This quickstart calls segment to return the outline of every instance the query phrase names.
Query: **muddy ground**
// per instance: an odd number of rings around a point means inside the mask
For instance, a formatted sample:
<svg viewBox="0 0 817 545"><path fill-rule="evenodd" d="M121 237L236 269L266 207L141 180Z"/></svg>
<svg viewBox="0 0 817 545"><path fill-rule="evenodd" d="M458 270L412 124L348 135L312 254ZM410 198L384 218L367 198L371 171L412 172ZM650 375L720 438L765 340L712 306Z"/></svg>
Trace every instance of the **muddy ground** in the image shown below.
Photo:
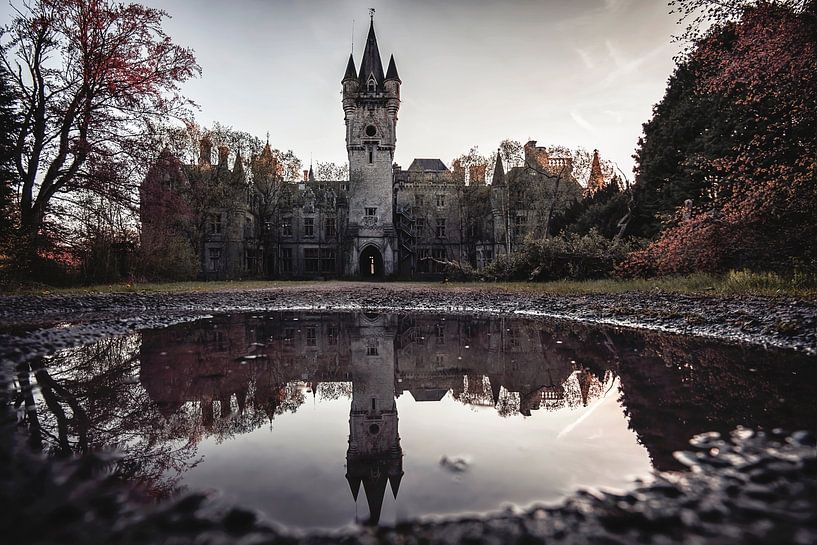
<svg viewBox="0 0 817 545"><path fill-rule="evenodd" d="M562 505L487 518L444 522L422 521L385 529L356 528L333 534L298 535L268 526L252 512L218 505L206 497L193 495L145 509L144 503L131 501L121 483L109 483L98 469L107 462L90 456L82 460L51 462L40 459L20 447L11 413L0 413L0 536L15 543L396 543L817 543L817 447L812 433L765 435L740 430L731 438L701 436L677 459L691 468L690 472L659 474L651 485L635 484L632 491L621 495L578 493ZM550 295L504 291L488 286L452 287L427 284L378 284L331 282L319 285L196 293L141 293L29 296L0 296L0 371L36 355L136 329L158 327L218 312L287 309L339 309L400 312L411 311L539 316L656 330L817 354L817 300L750 297L713 297L633 293L601 295Z"/></svg>
<svg viewBox="0 0 817 545"><path fill-rule="evenodd" d="M556 295L502 290L492 286L451 287L432 284L327 282L319 285L282 287L248 290L239 289L201 293L139 293L60 295L0 296L0 334L46 329L23 343L0 340L1 345L16 345L23 350L48 351L79 342L87 342L108 334L163 325L205 314L245 310L306 309L343 309L377 311L436 311L449 313L512 314L519 316L540 316L670 332L764 346L793 349L817 354L817 299L773 298L749 296L712 297L656 293L632 293L597 295ZM0 355L18 360L25 352L10 354L5 347ZM69 324L76 327L49 330L52 326Z"/></svg>

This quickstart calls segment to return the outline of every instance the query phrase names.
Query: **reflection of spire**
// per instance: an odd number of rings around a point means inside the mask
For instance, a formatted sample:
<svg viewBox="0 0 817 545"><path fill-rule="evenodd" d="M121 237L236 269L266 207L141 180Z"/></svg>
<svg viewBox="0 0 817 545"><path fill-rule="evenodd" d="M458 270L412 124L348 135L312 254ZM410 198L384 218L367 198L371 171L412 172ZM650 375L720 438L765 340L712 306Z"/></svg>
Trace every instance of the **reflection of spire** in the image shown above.
<svg viewBox="0 0 817 545"><path fill-rule="evenodd" d="M398 474L392 475L389 476L389 481L390 485L393 495L394 499L396 499L399 489L400 484L404 474L402 471Z"/></svg>
<svg viewBox="0 0 817 545"><path fill-rule="evenodd" d="M357 501L359 493L361 481L362 479L359 477L353 476L347 473L346 478L349 483L350 489L352 493L354 500Z"/></svg>
<svg viewBox="0 0 817 545"><path fill-rule="evenodd" d="M375 478L363 479L363 486L365 491L370 514L368 524L376 526L379 522L387 481L386 475L379 475Z"/></svg>

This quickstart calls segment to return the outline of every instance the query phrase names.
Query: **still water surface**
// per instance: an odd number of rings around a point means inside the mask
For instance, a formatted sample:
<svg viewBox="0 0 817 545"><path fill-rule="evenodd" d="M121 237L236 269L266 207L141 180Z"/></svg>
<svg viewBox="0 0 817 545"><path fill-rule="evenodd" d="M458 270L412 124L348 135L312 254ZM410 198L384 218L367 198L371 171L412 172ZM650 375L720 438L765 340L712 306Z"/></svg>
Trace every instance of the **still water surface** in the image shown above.
<svg viewBox="0 0 817 545"><path fill-rule="evenodd" d="M810 428L817 419L811 388L817 375L815 357L735 347L675 336L533 320L425 315L278 312L265 314L233 314L107 340L38 361L18 373L20 421L28 426L34 446L56 454L116 447L122 454L115 471L158 498L186 489L219 491L228 501L255 508L270 520L296 528L337 528L351 523L390 524L418 516L497 512L505 507L557 502L580 488L623 489L636 478L648 479L653 470L679 469L672 455L693 434L711 430L726 432L736 426ZM28 381L37 385L33 395L24 394Z"/></svg>

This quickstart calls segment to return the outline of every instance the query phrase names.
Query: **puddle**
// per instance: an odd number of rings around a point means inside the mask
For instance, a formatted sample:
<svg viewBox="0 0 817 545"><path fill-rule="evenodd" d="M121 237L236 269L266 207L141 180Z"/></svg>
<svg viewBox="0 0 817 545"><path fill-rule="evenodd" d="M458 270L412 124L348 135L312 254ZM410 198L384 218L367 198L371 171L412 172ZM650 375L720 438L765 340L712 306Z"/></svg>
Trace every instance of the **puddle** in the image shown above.
<svg viewBox="0 0 817 545"><path fill-rule="evenodd" d="M338 528L352 523L389 524L416 517L480 514L562 500L580 488L625 490L635 478L649 479L652 470L681 469L671 452L684 448L690 436L706 431L727 432L737 426L796 429L813 428L817 413L811 390L817 376L816 358L797 353L738 347L673 335L531 319L367 313L255 312L220 316L104 340L33 362L16 376L18 420L28 427L32 444L53 454L115 448L122 454L114 471L159 499L185 489L219 491L225 500L259 510L268 520L299 529Z"/></svg>

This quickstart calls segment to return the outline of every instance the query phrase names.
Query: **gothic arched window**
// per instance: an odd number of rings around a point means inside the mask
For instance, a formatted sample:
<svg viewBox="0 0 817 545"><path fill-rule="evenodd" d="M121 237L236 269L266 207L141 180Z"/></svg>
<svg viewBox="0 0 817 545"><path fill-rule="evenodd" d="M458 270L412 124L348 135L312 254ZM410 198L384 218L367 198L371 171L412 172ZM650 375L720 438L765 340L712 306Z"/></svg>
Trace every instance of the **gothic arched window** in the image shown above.
<svg viewBox="0 0 817 545"><path fill-rule="evenodd" d="M367 91L371 93L372 93L376 92L377 84L376 79L372 76L371 75L367 82Z"/></svg>

